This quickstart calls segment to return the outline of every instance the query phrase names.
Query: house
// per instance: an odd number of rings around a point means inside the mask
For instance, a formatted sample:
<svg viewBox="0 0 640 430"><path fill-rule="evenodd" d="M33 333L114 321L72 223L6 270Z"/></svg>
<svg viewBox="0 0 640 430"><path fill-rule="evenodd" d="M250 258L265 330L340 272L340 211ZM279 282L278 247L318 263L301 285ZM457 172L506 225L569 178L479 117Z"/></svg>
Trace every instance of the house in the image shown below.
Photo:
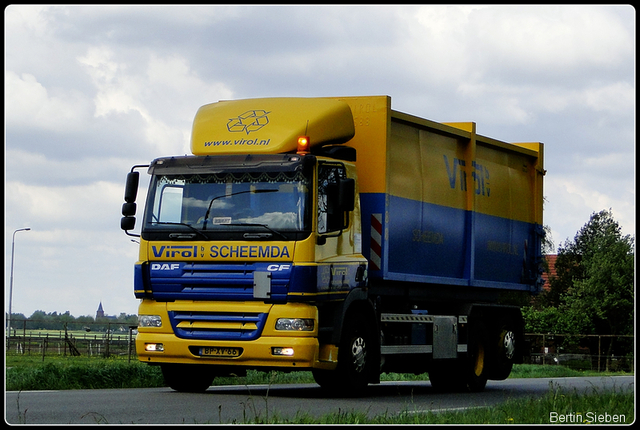
<svg viewBox="0 0 640 430"><path fill-rule="evenodd" d="M548 266L547 270L543 271L542 277L544 281L543 288L545 290L549 290L550 286L550 281L549 283L550 278L554 278L558 275L555 268L555 264L557 259L557 255L546 255L544 257L546 261Z"/></svg>

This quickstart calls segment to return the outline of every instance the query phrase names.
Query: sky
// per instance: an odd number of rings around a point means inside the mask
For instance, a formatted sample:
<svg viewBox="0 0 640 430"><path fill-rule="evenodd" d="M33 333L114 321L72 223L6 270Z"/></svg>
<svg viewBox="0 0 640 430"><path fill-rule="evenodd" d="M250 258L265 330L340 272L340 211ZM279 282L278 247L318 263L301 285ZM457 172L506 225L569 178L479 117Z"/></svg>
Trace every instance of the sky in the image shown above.
<svg viewBox="0 0 640 430"><path fill-rule="evenodd" d="M138 301L133 297L133 265L138 256L137 245L119 229L125 177L133 164L147 164L158 156L188 154L192 120L199 106L225 99L292 96L296 97L390 95L393 109L440 122L476 121L478 134L509 142L544 142L545 148L544 222L551 230L555 248L576 235L594 212L611 209L624 234L635 235L635 59L636 13L631 6L107 6L12 6L5 7L5 313L8 309L12 240L14 244L12 311L29 317L35 310L93 316L101 301L106 315L137 314Z"/></svg>

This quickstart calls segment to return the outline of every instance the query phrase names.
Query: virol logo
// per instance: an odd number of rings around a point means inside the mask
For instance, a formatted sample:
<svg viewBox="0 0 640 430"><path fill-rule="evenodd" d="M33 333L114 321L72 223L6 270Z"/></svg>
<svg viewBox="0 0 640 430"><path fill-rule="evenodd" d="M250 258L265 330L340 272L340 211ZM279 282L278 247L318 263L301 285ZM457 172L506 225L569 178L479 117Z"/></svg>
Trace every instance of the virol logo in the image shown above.
<svg viewBox="0 0 640 430"><path fill-rule="evenodd" d="M236 118L230 119L227 124L227 127L230 132L239 132L248 134L259 130L269 123L268 114L271 113L264 110L250 110L240 115Z"/></svg>
<svg viewBox="0 0 640 430"><path fill-rule="evenodd" d="M192 258L197 257L198 253L198 246L157 246L153 245L152 250L154 257L159 258L159 257L172 258L180 257L183 258Z"/></svg>

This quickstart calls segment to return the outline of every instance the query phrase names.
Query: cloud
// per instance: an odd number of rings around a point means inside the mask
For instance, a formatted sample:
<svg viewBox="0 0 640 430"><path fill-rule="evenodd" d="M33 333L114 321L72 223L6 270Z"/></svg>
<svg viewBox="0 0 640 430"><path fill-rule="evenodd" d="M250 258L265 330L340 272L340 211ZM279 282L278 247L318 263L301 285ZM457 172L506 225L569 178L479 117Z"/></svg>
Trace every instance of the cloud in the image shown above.
<svg viewBox="0 0 640 430"><path fill-rule="evenodd" d="M153 52L147 54L145 58L139 59L139 63L146 64L146 68L130 67L124 59L119 59L109 47L90 47L85 55L78 58L78 62L82 65L90 76L96 89L95 102L95 118L106 117L114 113L121 114L134 113L142 118L145 143L159 153L175 153L178 147L182 153L189 151L190 126L192 119L191 111L195 112L195 108L186 109L188 100L199 99L203 105L210 100L232 98L233 94L224 84L204 82L193 72L185 59L177 55L163 57Z"/></svg>
<svg viewBox="0 0 640 430"><path fill-rule="evenodd" d="M192 119L199 106L222 99L276 96L391 95L394 109L438 121L476 121L481 134L512 142L539 141L546 143L545 222L553 229L556 243L574 235L594 211L611 208L626 231L635 233L635 10L629 6L279 6L10 6L5 11L5 230L28 226L34 230L20 237L19 264L30 261L18 271L24 291L35 291L29 300L48 311L64 312L67 302L73 314L92 314L100 299L119 297L122 308L105 304L108 313L135 312L131 276L137 248L118 228L125 176L133 164L147 163L157 156L188 154ZM144 183L137 202L144 201ZM5 249L11 245L5 235Z"/></svg>
<svg viewBox="0 0 640 430"><path fill-rule="evenodd" d="M520 81L524 78L534 81L540 78L562 78L568 76L580 77L575 72L589 68L589 74L585 74L583 80L594 73L610 73L626 63L634 48L627 28L614 14L604 13L600 7L568 6L543 7L533 6L507 6L474 11L469 20L468 33L474 37L469 39L469 48L476 63L494 73L494 78L505 82Z"/></svg>
<svg viewBox="0 0 640 430"><path fill-rule="evenodd" d="M584 96L584 103L595 111L616 114L627 112L629 116L635 107L635 89L631 82L614 82L586 90Z"/></svg>
<svg viewBox="0 0 640 430"><path fill-rule="evenodd" d="M29 185L14 181L7 181L5 193L6 204L14 211L21 214L22 219L31 224L39 226L39 230L52 230L60 226L81 230L93 231L98 230L113 230L109 218L113 219L113 225L117 225L116 221L120 216L119 212L123 197L123 186L114 182L97 181L79 185L66 186L46 185ZM105 215L111 213L110 217Z"/></svg>
<svg viewBox="0 0 640 430"><path fill-rule="evenodd" d="M611 209L616 220L622 228L623 234L635 234L635 193L633 189L633 184L629 184L627 189L614 195L605 192L589 183L584 182L577 178L564 176L558 174L547 178L554 185L545 187L546 202L545 207L545 224L551 226L553 236L556 246L568 239L572 240L579 229L589 221L591 214L604 210Z"/></svg>
<svg viewBox="0 0 640 430"><path fill-rule="evenodd" d="M37 127L44 130L57 132L78 130L86 124L88 118L86 113L89 106L88 100L79 91L54 89L50 91L39 82L34 75L26 73L20 75L8 69L5 73L5 90L6 120L12 127L23 128Z"/></svg>

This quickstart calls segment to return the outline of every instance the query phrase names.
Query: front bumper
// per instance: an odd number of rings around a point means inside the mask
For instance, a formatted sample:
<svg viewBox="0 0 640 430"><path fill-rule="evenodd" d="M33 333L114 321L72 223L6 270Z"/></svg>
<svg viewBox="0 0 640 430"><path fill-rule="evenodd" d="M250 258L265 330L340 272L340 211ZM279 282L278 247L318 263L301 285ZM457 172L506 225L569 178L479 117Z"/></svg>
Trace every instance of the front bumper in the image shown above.
<svg viewBox="0 0 640 430"><path fill-rule="evenodd" d="M207 364L231 366L256 367L273 367L312 368L318 360L319 345L316 338L272 337L262 337L253 341L204 341L179 339L174 334L160 334L138 333L136 340L136 344L139 360L148 363L166 363ZM237 357L219 357L205 356L198 354L203 348L215 348L227 350L235 349L241 352ZM274 348L290 348L294 351L291 356L274 355ZM145 351L146 344L162 344L164 351Z"/></svg>
<svg viewBox="0 0 640 430"><path fill-rule="evenodd" d="M158 302L151 300L143 300L139 308L139 315L161 315L162 327L139 327L136 339L136 347L139 360L151 364L173 363L190 364L204 364L250 368L329 369L334 368L337 362L337 349L325 346L320 348L317 337L318 323L318 311L316 307L308 304L293 303L285 304L266 304L262 302L200 302L192 301ZM191 338L177 337L173 330L169 314L176 311L197 313L210 312L262 313L267 315L265 323L259 336L251 340ZM315 323L313 331L284 331L275 329L275 323L280 318L298 318L313 319ZM213 350L234 353L220 356L203 355L203 350ZM148 346L153 344L163 346L149 349ZM283 349L287 349L287 355L282 354Z"/></svg>

